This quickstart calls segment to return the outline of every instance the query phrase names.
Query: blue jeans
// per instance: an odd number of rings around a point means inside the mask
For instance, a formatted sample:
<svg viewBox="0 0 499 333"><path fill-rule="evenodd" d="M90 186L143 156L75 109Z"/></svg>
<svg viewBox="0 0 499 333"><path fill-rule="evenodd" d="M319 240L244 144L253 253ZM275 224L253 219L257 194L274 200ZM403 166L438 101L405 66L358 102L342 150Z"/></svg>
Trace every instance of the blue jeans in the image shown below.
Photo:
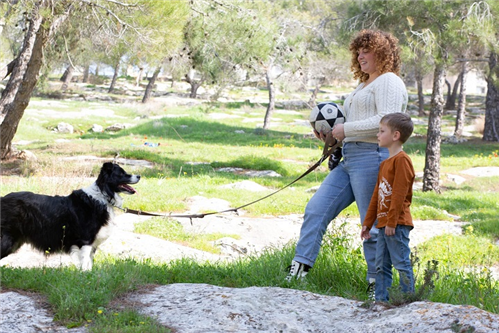
<svg viewBox="0 0 499 333"><path fill-rule="evenodd" d="M385 228L379 229L376 257L376 270L377 268L375 291L375 299L378 301L388 301L389 297L388 292L388 288L392 286L392 264L399 273L400 286L403 293L414 293L414 277L413 270L410 259L409 234L412 229L412 226L398 225L395 230L395 236L385 236Z"/></svg>
<svg viewBox="0 0 499 333"><path fill-rule="evenodd" d="M380 163L389 156L387 148L380 148L374 143L351 142L343 144L343 159L338 166L331 171L308 203L305 209L304 221L301 228L300 235L296 248L294 260L313 267L319 252L324 234L330 222L343 210L355 201L359 210L361 224L364 219L376 184ZM371 232L372 238L363 242L364 254L368 268L367 279L376 277L375 255L376 251L377 228L372 227Z"/></svg>

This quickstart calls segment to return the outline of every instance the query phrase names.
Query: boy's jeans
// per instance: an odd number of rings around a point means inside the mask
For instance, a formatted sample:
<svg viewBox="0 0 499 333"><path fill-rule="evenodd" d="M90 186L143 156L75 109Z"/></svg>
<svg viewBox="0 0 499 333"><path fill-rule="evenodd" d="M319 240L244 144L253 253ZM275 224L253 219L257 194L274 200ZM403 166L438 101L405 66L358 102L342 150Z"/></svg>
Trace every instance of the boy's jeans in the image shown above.
<svg viewBox="0 0 499 333"><path fill-rule="evenodd" d="M376 273L375 296L376 301L388 301L389 297L388 292L388 288L392 286L392 264L399 273L400 285L402 293L414 293L414 277L410 259L409 234L412 227L403 225L397 225L394 236L385 236L385 228L379 229L377 242L376 263L377 275Z"/></svg>
<svg viewBox="0 0 499 333"><path fill-rule="evenodd" d="M321 245L323 236L330 222L343 210L355 201L359 210L361 222L364 220L377 180L379 165L389 154L387 148L379 148L376 143L348 142L343 145L343 159L338 166L331 171L306 206L304 219L296 249L294 260L312 267L318 255ZM375 278L376 274L375 258L376 254L376 242L377 228L372 228L371 233L372 237L364 242L364 254L368 268L367 278Z"/></svg>

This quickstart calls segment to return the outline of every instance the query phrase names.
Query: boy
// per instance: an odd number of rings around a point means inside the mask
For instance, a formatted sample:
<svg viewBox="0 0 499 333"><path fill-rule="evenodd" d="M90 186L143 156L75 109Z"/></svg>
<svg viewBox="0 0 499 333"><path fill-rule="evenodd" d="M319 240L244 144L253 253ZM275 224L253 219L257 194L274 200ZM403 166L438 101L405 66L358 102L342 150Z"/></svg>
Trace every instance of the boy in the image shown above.
<svg viewBox="0 0 499 333"><path fill-rule="evenodd" d="M390 157L381 163L376 186L362 227L361 238L367 239L371 237L369 232L376 220L379 231L376 252L376 267L375 300L384 302L388 301L388 289L392 284L392 265L398 270L400 277L400 285L403 293L414 293L414 276L410 259L409 234L413 227L412 218L410 212L410 207L412 199L412 190L415 174L411 159L403 150L402 146L413 132L413 124L410 116L404 113L391 113L386 115L381 119L377 136L379 146L388 148Z"/></svg>

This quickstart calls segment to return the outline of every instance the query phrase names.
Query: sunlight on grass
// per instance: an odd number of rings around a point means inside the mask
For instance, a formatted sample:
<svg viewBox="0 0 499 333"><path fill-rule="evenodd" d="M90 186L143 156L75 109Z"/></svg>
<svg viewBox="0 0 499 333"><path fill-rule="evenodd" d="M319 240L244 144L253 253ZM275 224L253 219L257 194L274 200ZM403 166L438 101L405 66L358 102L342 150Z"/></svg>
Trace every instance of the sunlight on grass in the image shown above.
<svg viewBox="0 0 499 333"><path fill-rule="evenodd" d="M179 223L170 219L159 217L154 217L141 223L135 224L134 232L139 233L146 234L180 244L181 245L191 247L203 251L217 254L221 253L220 249L214 245L214 241L224 237L228 237L236 239L240 239L240 235L218 233L200 234L196 234L185 232Z"/></svg>
<svg viewBox="0 0 499 333"><path fill-rule="evenodd" d="M434 259L439 261L445 265L449 265L453 267L458 267L476 265L488 267L499 262L499 247L495 246L490 240L473 234L473 229L470 225L465 231L465 236L449 235L443 235L432 238L431 240L418 247L421 256L423 261Z"/></svg>
<svg viewBox="0 0 499 333"><path fill-rule="evenodd" d="M183 213L189 209L188 197L198 196L227 200L229 207L237 207L258 199L290 183L318 159L322 152L322 143L312 137L307 122L308 110L278 114L279 119L268 131L261 128L265 108L257 103L233 102L171 107L156 101L148 104L41 100L34 97L13 141L23 143L17 148L31 150L38 158L38 162L19 162L3 164L1 195L16 191L30 191L53 195L68 195L72 190L90 185L94 181L102 162L95 161L71 162L61 159L68 156L89 155L112 160L117 153L123 158L144 160L155 163L151 168L126 166L125 170L142 175L141 181L134 186L139 193L124 197L124 207L158 213ZM342 228L341 219L347 217L359 219L359 213L355 202L341 213L334 229L327 234L315 266L307 277L307 282L285 283L286 267L294 256L294 244L264 250L260 255L240 258L231 262L203 263L185 258L163 264L148 260L121 259L97 253L96 264L91 272L81 272L71 268L47 268L25 269L1 267L2 287L34 291L46 295L57 320L69 327L87 326L93 332L169 332L169 330L132 309L117 309L113 301L148 284L203 283L239 288L253 286L293 288L365 301L365 278L366 268L361 248L355 247ZM428 297L430 301L473 305L498 314L499 283L492 277L490 268L499 265L499 250L495 243L499 237L499 177L474 177L461 174L464 170L478 166L499 167L499 143L486 143L476 135L467 142L455 145L441 144L441 163L442 193L415 191L411 208L414 219L470 222L462 236L440 235L418 246L419 270L417 286L423 285L423 272L428 269L427 263L438 263L434 287ZM314 192L309 189L320 184L329 172L325 163L312 173L278 194L243 209L246 217L261 217L301 214ZM135 225L135 232L149 235L212 253L221 253L212 241L224 237L240 238L230 234L192 234L185 232L180 224L167 218L153 218ZM421 173L425 165L426 125L418 125L416 131L420 136L412 138L403 146L413 160L416 172ZM251 177L237 173L216 171L220 167L238 167L250 170L273 170L283 177ZM108 126L116 122L134 125L117 133L93 133L89 131L93 124ZM267 188L261 192L221 187L248 179ZM77 131L72 134L55 133L52 129L61 121L72 123ZM88 116L76 119L73 114L85 109L111 111L114 116L106 117L91 112ZM448 174L462 175L466 181L457 185L449 179ZM452 127L453 117L446 117L444 126ZM220 114L231 115L225 119L213 117ZM240 90L232 93L240 97L246 94ZM160 145L147 146L147 142Z"/></svg>

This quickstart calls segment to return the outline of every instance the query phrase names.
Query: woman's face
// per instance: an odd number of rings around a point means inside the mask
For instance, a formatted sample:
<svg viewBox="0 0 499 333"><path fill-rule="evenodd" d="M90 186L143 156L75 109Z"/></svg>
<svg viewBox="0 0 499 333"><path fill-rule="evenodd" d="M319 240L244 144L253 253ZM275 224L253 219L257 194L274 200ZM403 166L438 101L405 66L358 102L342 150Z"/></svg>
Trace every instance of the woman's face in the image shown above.
<svg viewBox="0 0 499 333"><path fill-rule="evenodd" d="M360 65L362 71L370 75L376 72L376 68L375 55L374 51L367 48L361 48L357 51L358 53L357 59Z"/></svg>

